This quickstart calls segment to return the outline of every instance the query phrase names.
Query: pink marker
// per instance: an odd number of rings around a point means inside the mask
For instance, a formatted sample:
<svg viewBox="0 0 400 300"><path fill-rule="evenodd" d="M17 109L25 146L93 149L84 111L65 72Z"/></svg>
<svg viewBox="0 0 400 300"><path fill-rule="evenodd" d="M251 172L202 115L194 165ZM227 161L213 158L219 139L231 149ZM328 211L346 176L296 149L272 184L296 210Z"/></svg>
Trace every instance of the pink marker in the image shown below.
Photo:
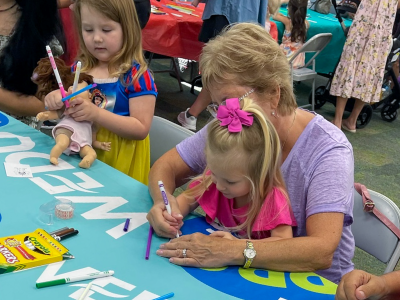
<svg viewBox="0 0 400 300"><path fill-rule="evenodd" d="M49 57L53 70L57 81L61 92L62 98L66 98L66 94L60 77L55 61L50 47L47 44L46 49L47 53ZM68 109L69 107L69 102L67 101L66 100L65 104Z"/></svg>

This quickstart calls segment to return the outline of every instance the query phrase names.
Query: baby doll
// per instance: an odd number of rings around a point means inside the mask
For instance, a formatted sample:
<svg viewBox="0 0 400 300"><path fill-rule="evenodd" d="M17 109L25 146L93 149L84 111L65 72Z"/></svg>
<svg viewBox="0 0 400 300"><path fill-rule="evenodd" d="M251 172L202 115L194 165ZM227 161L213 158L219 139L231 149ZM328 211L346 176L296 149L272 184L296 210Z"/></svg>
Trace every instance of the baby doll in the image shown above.
<svg viewBox="0 0 400 300"><path fill-rule="evenodd" d="M63 109L56 111L47 111L39 113L36 118L41 121L56 119L62 119L53 129L52 134L57 144L52 148L50 155L50 162L56 166L58 163L58 159L63 152L68 155L72 152L79 153L82 159L79 165L82 168L89 168L97 157L95 150L92 147L110 152L111 146L111 142L100 142L96 140L96 135L97 131L91 122L84 121L78 122L68 116L63 116ZM49 58L42 58L39 62L33 73L32 80L39 86L36 95L41 101L50 92L59 88ZM64 86L69 87L73 86L74 76L70 67L66 66L63 60L55 57L55 61ZM79 77L78 91L89 84L93 83L93 79L91 75L81 73ZM90 102L91 100L89 90L78 95ZM70 100L70 104L73 105L73 100Z"/></svg>

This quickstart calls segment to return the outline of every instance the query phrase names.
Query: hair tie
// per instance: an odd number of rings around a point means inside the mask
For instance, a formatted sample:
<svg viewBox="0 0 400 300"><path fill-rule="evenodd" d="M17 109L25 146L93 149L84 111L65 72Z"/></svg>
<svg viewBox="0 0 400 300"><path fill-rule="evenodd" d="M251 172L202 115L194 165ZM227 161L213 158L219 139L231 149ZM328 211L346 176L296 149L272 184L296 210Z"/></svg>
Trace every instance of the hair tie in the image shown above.
<svg viewBox="0 0 400 300"><path fill-rule="evenodd" d="M238 98L233 98L225 100L226 105L219 106L217 113L217 119L221 121L220 126L228 126L228 132L241 132L242 128L242 125L247 126L251 126L253 123L253 114L240 109L240 104Z"/></svg>

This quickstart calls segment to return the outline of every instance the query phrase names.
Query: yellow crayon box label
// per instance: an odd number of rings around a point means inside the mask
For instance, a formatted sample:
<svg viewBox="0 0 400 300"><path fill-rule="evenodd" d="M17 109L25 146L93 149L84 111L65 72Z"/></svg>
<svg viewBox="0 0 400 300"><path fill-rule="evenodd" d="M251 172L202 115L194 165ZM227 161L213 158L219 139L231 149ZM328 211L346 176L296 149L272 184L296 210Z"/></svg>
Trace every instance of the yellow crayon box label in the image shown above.
<svg viewBox="0 0 400 300"><path fill-rule="evenodd" d="M57 241L43 229L38 229L31 233L22 234L5 237L0 238L0 274L5 273L18 271L23 269L35 267L56 262L63 260L63 254L67 253L68 249L64 247L61 243Z"/></svg>

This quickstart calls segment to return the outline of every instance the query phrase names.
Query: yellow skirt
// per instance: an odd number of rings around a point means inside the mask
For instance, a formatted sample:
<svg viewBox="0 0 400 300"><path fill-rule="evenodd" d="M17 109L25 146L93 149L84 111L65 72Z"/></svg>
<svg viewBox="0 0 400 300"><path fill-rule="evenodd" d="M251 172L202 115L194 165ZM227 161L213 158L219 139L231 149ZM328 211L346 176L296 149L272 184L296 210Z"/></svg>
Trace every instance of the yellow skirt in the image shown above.
<svg viewBox="0 0 400 300"><path fill-rule="evenodd" d="M111 142L111 150L108 152L103 150L95 149L99 160L124 173L133 178L146 185L148 184L148 177L150 169L150 146L149 135L143 140L130 140L120 137L104 128L101 128L97 134L97 140L103 142Z"/></svg>

